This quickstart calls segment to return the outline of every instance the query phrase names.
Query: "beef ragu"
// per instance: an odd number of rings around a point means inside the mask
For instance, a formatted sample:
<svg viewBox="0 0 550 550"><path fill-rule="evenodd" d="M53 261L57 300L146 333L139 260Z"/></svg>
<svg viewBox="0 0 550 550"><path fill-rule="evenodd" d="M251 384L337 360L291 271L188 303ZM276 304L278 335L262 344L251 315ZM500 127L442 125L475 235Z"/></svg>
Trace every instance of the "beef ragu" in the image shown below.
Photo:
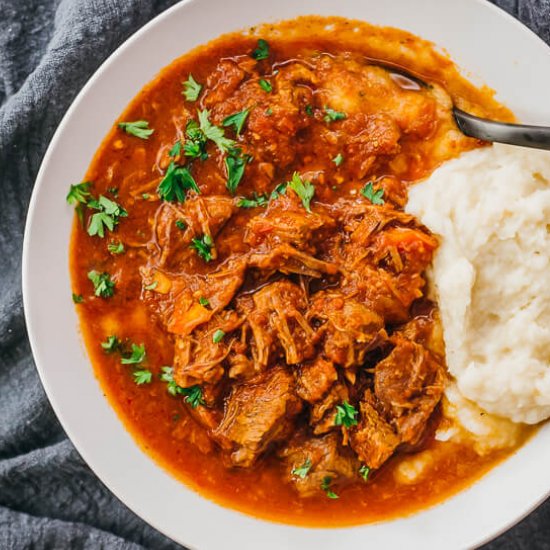
<svg viewBox="0 0 550 550"><path fill-rule="evenodd" d="M77 208L71 255L74 292L89 352L106 394L142 446L185 482L222 503L264 517L299 524L334 525L356 523L402 515L439 500L476 478L500 457L492 455L481 458L464 444L436 442L433 434L440 420L439 407L447 377L437 306L427 298L426 272L438 244L437 238L404 210L408 186L444 161L483 144L459 134L451 115L451 100L470 111L503 119L511 117L486 91L477 90L462 79L450 61L436 53L429 44L400 31L343 20L310 17L222 37L174 62L136 97L100 147L83 183L72 187L68 198ZM432 469L414 483L404 483L396 473L400 464L419 452L430 455ZM431 86L423 88L394 69L400 65L422 76Z"/></svg>

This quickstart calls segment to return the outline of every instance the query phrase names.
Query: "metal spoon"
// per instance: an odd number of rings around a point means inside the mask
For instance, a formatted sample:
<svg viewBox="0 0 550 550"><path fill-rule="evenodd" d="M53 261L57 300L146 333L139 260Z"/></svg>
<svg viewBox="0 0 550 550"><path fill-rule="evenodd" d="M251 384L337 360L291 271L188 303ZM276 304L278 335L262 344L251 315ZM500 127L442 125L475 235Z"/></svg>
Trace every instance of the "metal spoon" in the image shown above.
<svg viewBox="0 0 550 550"><path fill-rule="evenodd" d="M550 127L507 123L499 122L475 116L453 106L453 115L459 128L465 135L486 141L503 143L526 147L550 150ZM409 73L401 67L396 67L389 64L377 62L377 64L388 70L392 78L399 86L409 90L425 88L430 86L418 77Z"/></svg>

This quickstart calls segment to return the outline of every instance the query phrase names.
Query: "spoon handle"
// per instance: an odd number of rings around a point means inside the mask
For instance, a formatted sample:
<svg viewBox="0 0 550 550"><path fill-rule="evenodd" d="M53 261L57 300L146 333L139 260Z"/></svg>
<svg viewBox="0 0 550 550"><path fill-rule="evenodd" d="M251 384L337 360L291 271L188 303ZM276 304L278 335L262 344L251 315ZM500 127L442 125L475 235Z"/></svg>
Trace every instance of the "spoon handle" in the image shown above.
<svg viewBox="0 0 550 550"><path fill-rule="evenodd" d="M503 143L527 147L550 150L550 127L504 123L488 120L474 116L454 107L453 111L458 127L465 135L486 141Z"/></svg>

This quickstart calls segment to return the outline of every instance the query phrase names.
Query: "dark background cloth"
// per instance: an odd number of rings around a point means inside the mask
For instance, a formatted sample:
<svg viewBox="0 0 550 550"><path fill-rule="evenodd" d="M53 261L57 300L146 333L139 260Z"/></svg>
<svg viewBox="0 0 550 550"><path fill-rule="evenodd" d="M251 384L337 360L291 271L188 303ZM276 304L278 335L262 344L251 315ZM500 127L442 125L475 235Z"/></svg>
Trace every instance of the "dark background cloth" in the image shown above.
<svg viewBox="0 0 550 550"><path fill-rule="evenodd" d="M26 335L21 296L21 254L25 217L34 181L42 158L55 129L78 91L98 67L118 45L149 20L175 2L171 0L0 0L0 549L97 549L170 549L181 548L146 524L131 512L107 490L84 463L64 433L49 404L37 375ZM550 499L516 527L490 544L487 549L550 549ZM495 0L498 4L528 25L544 39L550 43L550 0Z"/></svg>

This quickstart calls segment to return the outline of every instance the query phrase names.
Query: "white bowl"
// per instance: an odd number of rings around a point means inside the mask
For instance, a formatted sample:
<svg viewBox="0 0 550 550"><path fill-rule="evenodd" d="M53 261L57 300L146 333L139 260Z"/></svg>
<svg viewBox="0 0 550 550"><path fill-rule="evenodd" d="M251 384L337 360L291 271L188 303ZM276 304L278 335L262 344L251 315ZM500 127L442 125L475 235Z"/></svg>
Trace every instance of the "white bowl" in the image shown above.
<svg viewBox="0 0 550 550"><path fill-rule="evenodd" d="M530 31L485 0L317 0L313 3L284 0L263 3L256 0L191 0L172 7L140 30L109 58L84 87L62 121L45 156L31 200L25 236L23 263L23 288L27 326L36 364L50 401L67 434L94 472L127 506L166 535L187 546L204 549L288 549L401 548L465 548L481 544L517 522L549 494L550 424L543 427L538 434L514 455L468 489L441 504L406 518L363 526L325 530L287 526L259 520L222 507L198 495L165 472L138 447L104 397L84 349L71 296L68 262L69 241L73 212L64 201L69 184L80 181L104 135L133 96L168 63L195 46L227 32L259 23L307 14L338 15L406 29L443 47L476 83L484 82L498 91L497 97L525 121L550 123L550 49Z"/></svg>

